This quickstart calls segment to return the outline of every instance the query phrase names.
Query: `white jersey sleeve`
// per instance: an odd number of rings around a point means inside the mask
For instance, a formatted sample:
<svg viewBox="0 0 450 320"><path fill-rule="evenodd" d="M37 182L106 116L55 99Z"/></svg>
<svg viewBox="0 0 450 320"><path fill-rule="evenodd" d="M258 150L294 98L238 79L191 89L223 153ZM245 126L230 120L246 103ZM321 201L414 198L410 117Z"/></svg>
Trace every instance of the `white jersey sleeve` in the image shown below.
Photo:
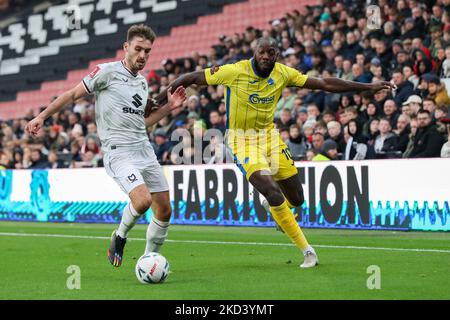
<svg viewBox="0 0 450 320"><path fill-rule="evenodd" d="M107 88L109 84L111 72L106 64L100 64L95 67L93 71L84 77L82 81L88 93L95 93L103 90Z"/></svg>

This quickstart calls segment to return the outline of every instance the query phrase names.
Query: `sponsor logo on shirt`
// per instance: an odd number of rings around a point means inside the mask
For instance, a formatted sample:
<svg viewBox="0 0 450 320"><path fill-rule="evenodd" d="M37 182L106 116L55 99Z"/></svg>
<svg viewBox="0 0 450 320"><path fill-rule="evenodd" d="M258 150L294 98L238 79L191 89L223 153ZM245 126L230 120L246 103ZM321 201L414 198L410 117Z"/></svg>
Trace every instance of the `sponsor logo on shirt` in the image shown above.
<svg viewBox="0 0 450 320"><path fill-rule="evenodd" d="M130 107L125 107L121 110L123 110L123 113L135 114L137 115L144 116L144 111L142 110L137 110Z"/></svg>
<svg viewBox="0 0 450 320"><path fill-rule="evenodd" d="M249 96L249 102L253 104L269 104L274 102L275 98L275 96L265 97L261 97L257 94L256 93Z"/></svg>

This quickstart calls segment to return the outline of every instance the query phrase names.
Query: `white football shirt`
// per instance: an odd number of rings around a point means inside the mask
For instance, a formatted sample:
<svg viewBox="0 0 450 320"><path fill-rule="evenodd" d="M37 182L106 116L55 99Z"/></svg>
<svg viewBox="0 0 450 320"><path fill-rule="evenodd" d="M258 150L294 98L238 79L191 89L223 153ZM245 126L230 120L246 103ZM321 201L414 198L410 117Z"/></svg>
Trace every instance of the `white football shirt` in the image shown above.
<svg viewBox="0 0 450 320"><path fill-rule="evenodd" d="M88 75L84 77L82 81L88 93L94 93L96 98L95 109L95 115L98 133L104 151L110 150L111 146L127 147L131 147L139 145L148 140L144 118L144 112L148 96L148 85L145 77L140 74L134 75L127 69L122 61L118 61L99 65Z"/></svg>

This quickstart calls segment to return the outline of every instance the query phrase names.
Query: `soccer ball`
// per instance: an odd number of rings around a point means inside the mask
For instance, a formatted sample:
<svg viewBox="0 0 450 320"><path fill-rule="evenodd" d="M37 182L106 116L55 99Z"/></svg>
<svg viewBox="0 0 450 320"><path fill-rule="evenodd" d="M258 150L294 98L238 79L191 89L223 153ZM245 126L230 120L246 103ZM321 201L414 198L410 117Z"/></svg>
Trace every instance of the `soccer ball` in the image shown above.
<svg viewBox="0 0 450 320"><path fill-rule="evenodd" d="M151 252L140 257L136 264L135 270L136 276L139 281L144 284L161 283L165 281L168 276L169 272L169 263L165 257L160 254L155 252Z"/></svg>

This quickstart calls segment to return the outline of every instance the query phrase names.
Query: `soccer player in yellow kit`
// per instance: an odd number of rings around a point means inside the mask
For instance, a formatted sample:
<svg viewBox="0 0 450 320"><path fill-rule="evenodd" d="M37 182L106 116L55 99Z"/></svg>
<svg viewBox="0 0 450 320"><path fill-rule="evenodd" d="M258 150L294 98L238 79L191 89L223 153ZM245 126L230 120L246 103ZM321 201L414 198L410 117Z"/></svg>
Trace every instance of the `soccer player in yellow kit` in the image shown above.
<svg viewBox="0 0 450 320"><path fill-rule="evenodd" d="M289 150L281 138L273 123L276 106L284 87L302 87L315 90L323 90L331 92L364 91L376 92L385 89L392 89L392 84L383 81L367 84L333 78L316 78L307 76L292 68L276 62L280 53L274 38L258 38L254 55L252 59L194 72L183 75L171 83L169 87L176 88L181 85L186 88L192 84L201 85L224 85L227 114L227 143L234 155L234 160L249 181L266 199L270 207L270 211L275 221L303 253L304 257L302 268L315 267L318 263L317 253L308 243L290 208L301 206L304 201L303 189L298 176L298 172ZM158 106L165 103L166 91L162 91L156 99Z"/></svg>

